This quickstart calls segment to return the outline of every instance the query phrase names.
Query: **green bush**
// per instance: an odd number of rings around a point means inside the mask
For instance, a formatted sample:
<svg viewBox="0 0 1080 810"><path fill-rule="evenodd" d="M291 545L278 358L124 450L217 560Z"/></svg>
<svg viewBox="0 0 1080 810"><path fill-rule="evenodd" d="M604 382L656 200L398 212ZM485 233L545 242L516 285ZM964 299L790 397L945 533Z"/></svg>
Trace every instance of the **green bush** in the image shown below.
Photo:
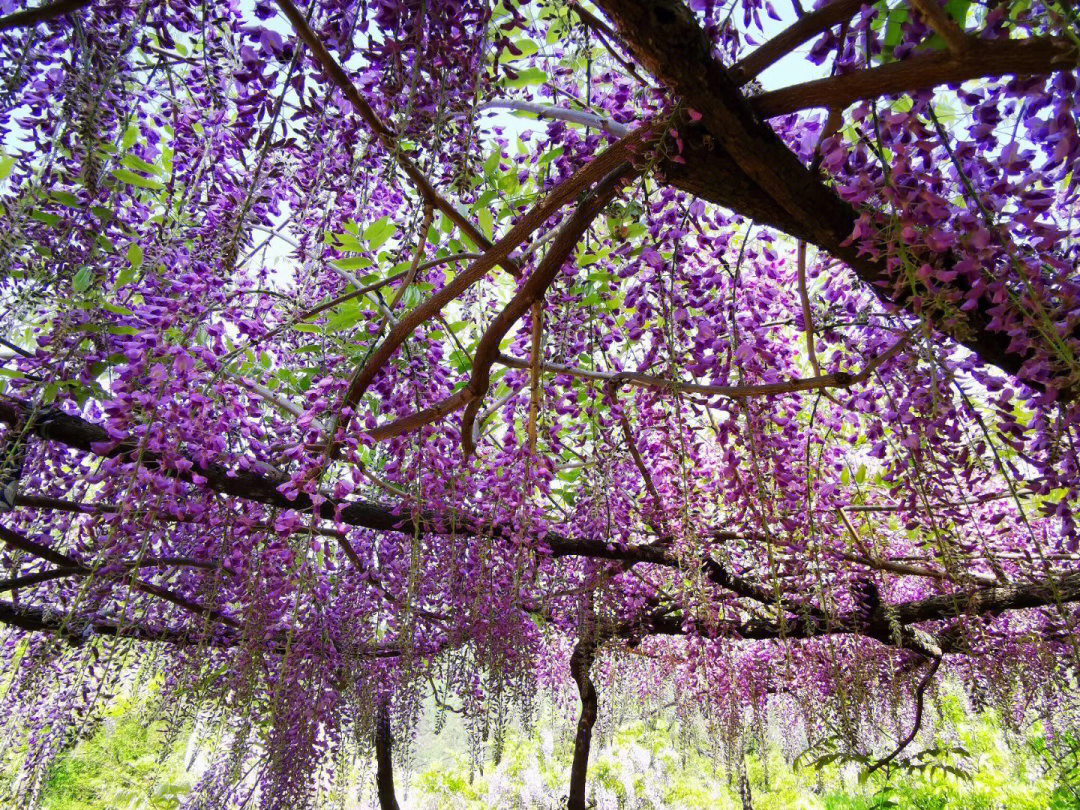
<svg viewBox="0 0 1080 810"><path fill-rule="evenodd" d="M941 717L937 754L914 744L903 765L859 779L860 763L840 754L792 763L774 746L746 754L745 766L754 810L1080 810L1080 738L1060 733L1050 741L1039 723L1020 741L1009 736L992 710L973 715L962 698L946 694L938 706ZM49 772L42 796L42 810L175 810L199 774L185 772L183 757L189 739L183 734L164 758L160 750L168 742L160 725L148 721L146 705L120 700L90 736L59 756ZM622 810L743 810L735 773L706 750L685 742L674 723L655 720L625 725L605 740L595 739L589 777L589 797L598 807ZM439 755L411 779L403 805L413 810L484 810L498 806L526 810L556 810L564 801L572 752L572 726L549 722L527 734L508 730L500 759L476 770L465 755L435 737L425 739L426 753ZM346 801L345 808L360 807L355 795ZM405 797L405 774L398 782Z"/></svg>
<svg viewBox="0 0 1080 810"><path fill-rule="evenodd" d="M195 780L183 770L183 746L179 745L163 759L161 753L165 739L161 729L141 715L140 707L121 700L109 713L93 734L59 757L50 770L42 795L42 810L173 810L178 807Z"/></svg>

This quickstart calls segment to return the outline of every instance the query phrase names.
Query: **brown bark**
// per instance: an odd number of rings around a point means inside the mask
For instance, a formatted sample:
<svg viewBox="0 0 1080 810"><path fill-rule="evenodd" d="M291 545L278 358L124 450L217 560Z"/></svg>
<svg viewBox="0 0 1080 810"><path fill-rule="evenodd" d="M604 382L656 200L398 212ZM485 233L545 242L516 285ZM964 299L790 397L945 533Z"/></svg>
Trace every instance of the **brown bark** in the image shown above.
<svg viewBox="0 0 1080 810"><path fill-rule="evenodd" d="M0 623L26 631L35 632L60 633L67 642L78 645L87 639L83 632L88 628L94 634L142 641L165 642L182 645L205 643L215 646L219 643L213 639L204 639L195 634L187 634L161 628L154 628L127 621L120 625L99 620L85 621L70 617L56 611L24 606L18 606L6 601L0 601Z"/></svg>
<svg viewBox="0 0 1080 810"><path fill-rule="evenodd" d="M374 741L376 757L376 784L380 810L400 810L396 800L392 758L393 737L391 731L389 712L386 707L381 707L378 712L374 736Z"/></svg>
<svg viewBox="0 0 1080 810"><path fill-rule="evenodd" d="M796 22L776 36L761 45L748 56L735 64L732 68L732 76L740 85L754 78L774 63L793 51L804 43L837 25L852 19L864 5L871 5L867 0L835 0L822 8L804 15Z"/></svg>
<svg viewBox="0 0 1080 810"><path fill-rule="evenodd" d="M804 165L765 122L750 101L744 98L728 71L712 56L712 45L689 10L678 0L597 0L641 63L690 107L700 112L708 137L693 138L690 126L683 156L686 165L665 164L666 182L812 243L848 264L882 300L917 314L908 285L894 290L894 280L882 260L859 254L856 246L844 244L852 233L858 213ZM1011 350L1009 334L989 330L991 301L983 299L973 311L936 321L934 325L982 359L1016 377L1030 354ZM1046 64L1048 57L1060 70L1063 51L1055 44L1047 54L1035 54L1020 40L999 42L1017 56L1014 62ZM841 78L860 86L873 71L860 71ZM972 56L945 54L936 58L967 65ZM967 290L958 283L949 292L961 298ZM1067 390L1061 396L1070 400L1076 392ZM766 104L767 93L752 103ZM976 48L970 53L985 55L986 51ZM1040 384L1024 378L1027 383L1041 389ZM936 83L949 80L938 73ZM909 70L889 65L890 70Z"/></svg>
<svg viewBox="0 0 1080 810"><path fill-rule="evenodd" d="M627 163L613 171L579 206L560 230L544 258L511 300L490 324L477 344L469 384L464 388L427 408L370 431L374 438L385 439L417 429L464 407L461 435L466 457L473 452L472 429L480 404L489 387L491 366L497 360L499 342L525 312L542 298L585 231L618 190L620 181L631 171Z"/></svg>
<svg viewBox="0 0 1080 810"><path fill-rule="evenodd" d="M455 224L476 244L485 249L490 249L492 245L474 225L456 209L454 205L440 195L420 169L402 152L393 133L381 120L359 92L345 71L310 27L302 14L290 0L277 0L278 5L289 20L298 36L310 49L331 80L348 99L377 138L396 159L420 192L426 202L436 208ZM520 276L521 270L512 259L505 255L497 262L514 276Z"/></svg>
<svg viewBox="0 0 1080 810"><path fill-rule="evenodd" d="M191 458L193 470L207 480L202 486L211 491L280 508L311 512L314 508L310 497L302 492L292 501L277 490L287 479L257 473L251 469L235 469L216 463L202 465ZM119 441L111 437L103 427L76 416L52 410L38 414L29 422L28 431L47 441L55 441L74 449L108 458L129 456L132 460L138 444L130 439ZM342 518L346 524L379 530L412 533L416 527L408 515L397 516L389 507L369 502L351 501L343 505ZM33 409L29 403L0 396L0 422L14 424ZM333 519L338 502L329 499L319 507L318 514L325 519ZM142 452L141 457L143 465L152 469L161 467L161 457L151 452ZM167 471L181 480L191 482L191 473Z"/></svg>
<svg viewBox="0 0 1080 810"><path fill-rule="evenodd" d="M1051 606L1080 601L1080 573L1073 573L1052 582L1048 580L1006 586L978 588L904 603L878 606L869 617L855 610L831 616L827 623L811 618L796 616L782 623L770 620L754 620L722 628L733 637L750 640L803 639L836 634L856 634L874 638L886 644L895 644L894 626L906 627L918 623L951 619L963 616ZM644 618L644 629L658 634L685 635L683 620L676 616L658 614ZM913 635L902 643L924 653L914 642Z"/></svg>
<svg viewBox="0 0 1080 810"><path fill-rule="evenodd" d="M405 314L367 361L354 375L342 402L343 406L355 407L380 370L393 354L418 327L439 313L450 302L458 297L528 238L531 234L585 188L598 181L634 155L634 150L657 129L657 125L647 124L618 141L569 177L553 190L527 214L519 219L511 229L477 260L439 291Z"/></svg>
<svg viewBox="0 0 1080 810"><path fill-rule="evenodd" d="M199 631L183 631L145 625L129 618L120 623L107 620L64 613L51 608L46 609L15 604L0 600L0 623L26 631L57 634L65 641L74 645L82 644L91 634L150 642L161 642L183 646L197 644L220 648L234 647L241 639L235 634L223 629L209 635ZM353 658L376 659L395 658L400 656L400 647L389 647L350 648L346 653ZM272 650L277 654L284 654L286 650L285 640L277 640Z"/></svg>
<svg viewBox="0 0 1080 810"><path fill-rule="evenodd" d="M58 568L50 569L36 573L0 580L0 593L3 593L57 579L85 575L86 571L70 566L63 566ZM129 561L121 564L123 570L128 571L138 568L171 567L188 567L209 570L217 569L217 563L213 561L204 561L181 557L149 557L137 562Z"/></svg>
<svg viewBox="0 0 1080 810"><path fill-rule="evenodd" d="M962 615L1051 606L1060 603L1080 601L1080 573L1057 580L974 589L888 607L900 625L953 618ZM860 633L883 639L890 631L884 614L869 621L857 614L843 614L829 619L828 628L817 616L795 618L782 628L775 622L756 621L729 628L732 632L747 639L806 638L826 633ZM130 442L116 442L99 426L75 416L52 413L29 420L26 430L44 439L61 442L68 447L107 456L127 454L134 448ZM577 540L551 533L537 539L548 547L553 557L578 556L677 567L682 565L669 549L659 544L622 547L600 541ZM228 467L214 464L198 469L207 479L205 486L213 491L274 506L311 509L311 501L302 495L290 502L276 490L282 482L239 469L231 476ZM329 518L340 505L345 523L383 531L438 531L439 520L433 515L419 514L416 524L411 517L395 515L393 509L376 503L351 501L341 504L331 500L321 506L319 511ZM714 561L704 561L707 575L718 585L738 595L766 603L775 603L775 597L760 586L732 573ZM0 422L17 423L30 406L10 398L0 398ZM647 619L648 629L661 634L683 634L680 620L665 616ZM61 552L53 552L49 560L62 567L81 567L79 563ZM17 541L27 552L39 555L38 544L21 537ZM498 538L503 532L496 524L487 533ZM458 520L458 532L470 533L465 521ZM153 465L156 457L144 453L144 464Z"/></svg>
<svg viewBox="0 0 1080 810"><path fill-rule="evenodd" d="M863 369L855 373L839 372L782 382L733 386L709 385L683 382L644 373L630 372L605 373L579 369L575 367L555 364L542 364L542 369L551 373L601 380L611 388L623 385L630 385L656 390L698 394L704 396L718 396L738 399L780 395L797 392L847 388L866 381L885 362L898 354L907 344L907 339L902 337L886 351L867 362ZM502 354L497 359L501 364L516 368L527 368L528 364L523 360Z"/></svg>
<svg viewBox="0 0 1080 810"><path fill-rule="evenodd" d="M589 673L596 652L595 641L588 632L575 646L570 662L571 673L578 688L581 704L581 710L577 726L570 778L567 805L568 810L586 810L587 769L591 746L592 731L598 714L598 697Z"/></svg>
<svg viewBox="0 0 1080 810"><path fill-rule="evenodd" d="M69 568L82 575L89 575L95 572L92 568L65 554L31 540L5 527L0 526L0 541L6 545L46 560L64 568ZM141 592L164 600L190 613L235 629L240 625L232 618L212 608L206 607L168 589L139 579L133 582L132 587Z"/></svg>
<svg viewBox="0 0 1080 810"><path fill-rule="evenodd" d="M972 46L974 40L945 10L938 0L909 0L911 5L916 9L926 25L945 41L949 49L955 53L962 53Z"/></svg>
<svg viewBox="0 0 1080 810"><path fill-rule="evenodd" d="M18 28L32 26L72 12L89 5L92 0L57 0L54 2L45 4L41 6L13 13L0 19L0 32Z"/></svg>
<svg viewBox="0 0 1080 810"><path fill-rule="evenodd" d="M581 203L560 230L543 259L510 301L486 329L477 346L473 360L473 367L467 387L471 397L463 415L461 433L465 456L473 451L472 429L480 404L490 385L490 370L498 355L500 341L510 329L533 305L541 300L581 238L594 220L617 193L628 178L636 173L629 164L623 164L605 176Z"/></svg>
<svg viewBox="0 0 1080 810"><path fill-rule="evenodd" d="M754 98L749 104L764 119L812 108L843 108L857 101L960 83L967 80L1014 75L1044 75L1077 67L1078 46L1064 38L1040 37L1027 39L973 40L963 52L938 51L871 68L782 88Z"/></svg>

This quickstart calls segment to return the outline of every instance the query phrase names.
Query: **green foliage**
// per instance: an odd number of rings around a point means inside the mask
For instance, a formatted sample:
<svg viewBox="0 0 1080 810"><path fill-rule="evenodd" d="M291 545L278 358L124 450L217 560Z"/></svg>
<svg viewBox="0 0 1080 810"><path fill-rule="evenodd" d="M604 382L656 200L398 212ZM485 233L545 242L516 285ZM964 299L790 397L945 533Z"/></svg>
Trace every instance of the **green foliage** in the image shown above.
<svg viewBox="0 0 1080 810"><path fill-rule="evenodd" d="M126 701L121 701L90 738L79 743L57 760L50 772L42 796L42 810L173 810L178 807L195 779L183 770L183 746L178 746L163 760L160 752L164 741L162 729L142 716L139 708Z"/></svg>
<svg viewBox="0 0 1080 810"><path fill-rule="evenodd" d="M828 755L797 767L776 747L746 755L746 768L754 810L1014 810L1080 810L1080 767L1080 742L1072 747L1074 757L1055 761L1037 727L1023 745L1012 745L993 711L971 717L962 698L947 694L942 702L940 738L930 747L914 747L902 765L858 779L866 764L841 755ZM686 743L675 724L637 722L617 730L604 744L595 745L589 776L589 799L598 806L632 810L692 810L708 808L741 810L737 774L708 751ZM532 808L558 807L567 785L571 752L569 729L542 729L532 735L508 734L503 760L479 775L462 756L444 760L420 774L413 784L413 805L424 810L476 810L497 806Z"/></svg>
<svg viewBox="0 0 1080 810"><path fill-rule="evenodd" d="M931 746L914 746L903 767L884 768L860 780L865 764L835 748L823 754L820 747L794 764L775 745L746 754L745 768L755 810L1080 810L1080 737L1065 732L1049 737L1038 723L1021 742L1010 739L994 711L972 715L961 696L947 693L938 701L939 735ZM42 810L171 810L178 807L198 774L184 772L185 734L164 758L161 747L168 743L160 727L147 720L147 706L121 700L89 738L63 754L50 771L42 796ZM688 743L678 723L655 717L651 721L631 723L594 742L588 797L596 806L624 810L742 810L737 764L725 762L705 744ZM546 723L529 734L508 730L500 761L476 765L437 736L425 740L427 767L407 780L398 776L402 792L408 780L408 807L418 810L486 810L493 807L556 808L565 796L572 754L572 724ZM369 777L370 763L358 763L360 782ZM344 806L351 809L367 806L355 795Z"/></svg>

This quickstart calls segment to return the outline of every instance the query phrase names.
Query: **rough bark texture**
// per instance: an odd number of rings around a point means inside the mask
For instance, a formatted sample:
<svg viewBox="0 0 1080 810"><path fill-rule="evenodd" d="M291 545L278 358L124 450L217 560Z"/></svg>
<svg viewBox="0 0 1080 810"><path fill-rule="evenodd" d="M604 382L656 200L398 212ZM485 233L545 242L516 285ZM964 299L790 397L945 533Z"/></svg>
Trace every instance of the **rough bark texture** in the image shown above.
<svg viewBox="0 0 1080 810"><path fill-rule="evenodd" d="M1080 600L1080 574L1051 581L982 588L888 607L899 625L952 618L961 615L1039 607ZM132 442L112 439L102 427L79 417L52 411L33 413L29 404L3 396L0 400L0 421L15 425L25 419L28 433L82 451L110 457L133 452ZM828 622L815 612L807 614L797 611L801 615L783 624L761 620L729 629L734 635L753 639L804 638L829 633L860 633L894 645L890 623L883 614L869 618L852 613L828 618ZM203 486L212 491L266 504L308 510L313 508L309 497L301 494L291 502L276 489L284 480L214 464L196 468L207 480ZM554 557L577 556L680 568L679 559L661 543L624 547L595 540L579 540L551 533L539 539ZM438 518L422 513L414 524L413 518L395 514L395 509L378 503L351 501L344 504L331 500L321 506L321 514L329 518L340 504L346 524L386 531L438 531ZM762 587L710 560L705 563L706 576L716 585L746 598L775 603ZM683 634L681 617L647 617L638 629L663 634ZM44 545L33 553L60 565L72 565L60 552L45 558ZM487 527L485 534L499 538L504 532L498 525ZM18 624L12 615L0 613L0 623ZM144 452L143 463L152 467L159 459ZM468 534L467 521L458 521L457 531ZM729 533L713 532L715 538Z"/></svg>
<svg viewBox="0 0 1080 810"><path fill-rule="evenodd" d="M389 711L384 708L378 712L374 737L377 769L376 773L377 793L381 810L400 810L396 800L392 760L393 739L390 726Z"/></svg>
<svg viewBox="0 0 1080 810"><path fill-rule="evenodd" d="M94 635L112 636L142 641L163 642L180 645L209 644L217 647L221 641L216 637L202 638L194 634L180 633L160 628L151 628L129 621L121 625L99 620L88 622L75 619L57 611L17 605L7 601L0 601L0 623L28 631L57 633L69 643L79 645Z"/></svg>
<svg viewBox="0 0 1080 810"><path fill-rule="evenodd" d="M877 639L887 644L900 644L920 652L919 645L929 641L921 632L910 628L911 635L906 638L896 639L896 628L903 629L918 623L951 619L963 616L1050 606L1080 601L1080 574L1073 573L1054 581L1044 580L1037 582L980 588L898 604L880 605L869 615L855 611L830 616L826 624L812 618L792 617L782 624L772 620L755 620L722 629L727 633L741 639L760 640L785 638L802 639L831 634L858 634ZM686 631L682 616L665 614L646 618L647 631L671 635L684 635Z"/></svg>
<svg viewBox="0 0 1080 810"><path fill-rule="evenodd" d="M0 31L32 26L80 9L90 4L91 0L56 0L55 2L13 13L0 19Z"/></svg>
<svg viewBox="0 0 1080 810"><path fill-rule="evenodd" d="M750 103L764 119L814 107L845 107L857 101L963 82L972 79L1010 75L1045 75L1077 64L1077 46L1063 38L1040 37L1023 40L976 40L962 53L939 51L855 72L786 87L759 96Z"/></svg>
<svg viewBox="0 0 1080 810"><path fill-rule="evenodd" d="M815 175L781 140L738 89L738 84L719 61L713 58L711 44L692 14L680 0L597 0L640 63L685 103L701 113L706 135L686 126L685 165L667 163L664 167L668 183L814 244L848 264L885 302L913 310L910 286L896 292L884 262L859 253L854 246L844 244L853 231L858 213ZM934 325L982 359L1016 377L1030 354L1012 351L1008 334L989 330L991 302L987 300L970 313L962 313ZM1054 50L1051 61L1058 65L1061 54ZM966 289L958 283L954 290L961 297ZM955 61L957 57L946 53L944 59ZM1022 47L1026 59L1031 55Z"/></svg>
<svg viewBox="0 0 1080 810"><path fill-rule="evenodd" d="M586 810L587 769L591 745L592 730L597 718L598 706L597 693L589 675L589 671L595 656L595 641L591 635L586 635L576 644L570 660L570 668L579 692L581 703L581 711L576 731L574 751L571 769L567 806L568 810Z"/></svg>
<svg viewBox="0 0 1080 810"><path fill-rule="evenodd" d="M212 491L277 507L309 511L314 507L310 497L301 492L292 501L277 489L288 480L269 471L263 474L250 469L239 469L213 463L204 466L189 458L193 463L193 471L207 480L202 486ZM73 449L111 458L133 454L138 447L131 439L117 440L110 436L103 427L76 416L53 410L39 410L30 419L27 431L45 440L58 442ZM367 502L353 501L343 506L342 518L347 524L379 530L413 532L415 527L409 515L397 516L390 508ZM31 404L4 396L0 401L0 422L15 424L26 414L34 413ZM142 452L141 463L148 468L157 468L161 463L161 457L151 452ZM319 513L324 519L332 519L338 502L329 500L320 506ZM175 471L176 477L191 482L191 474Z"/></svg>

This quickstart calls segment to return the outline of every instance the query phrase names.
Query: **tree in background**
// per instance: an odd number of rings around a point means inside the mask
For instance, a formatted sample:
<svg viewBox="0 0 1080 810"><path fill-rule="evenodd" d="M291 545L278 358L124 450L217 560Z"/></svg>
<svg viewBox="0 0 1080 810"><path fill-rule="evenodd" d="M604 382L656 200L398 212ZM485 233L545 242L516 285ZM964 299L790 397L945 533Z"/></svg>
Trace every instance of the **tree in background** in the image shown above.
<svg viewBox="0 0 1080 810"><path fill-rule="evenodd" d="M23 752L15 795L33 801L50 760L83 732L118 688L155 676L168 722L214 721L217 757L186 806L302 807L320 799L353 751L374 750L380 806L396 807L393 765L429 696L465 716L474 750L530 710L537 692L572 681L581 699L566 804L585 807L590 747L601 699L674 693L737 756L767 710L786 711L792 737L863 763L867 773L915 763L925 705L946 672L1017 723L1036 715L1057 728L1074 710L1080 570L1074 508L1080 488L1080 292L1077 203L1080 16L1069 0L832 2L780 11L761 0L539 0L132 1L59 0L19 11L0 1L0 125L3 135L3 453L0 477L5 738ZM784 67L809 81L773 88L768 76Z"/></svg>

